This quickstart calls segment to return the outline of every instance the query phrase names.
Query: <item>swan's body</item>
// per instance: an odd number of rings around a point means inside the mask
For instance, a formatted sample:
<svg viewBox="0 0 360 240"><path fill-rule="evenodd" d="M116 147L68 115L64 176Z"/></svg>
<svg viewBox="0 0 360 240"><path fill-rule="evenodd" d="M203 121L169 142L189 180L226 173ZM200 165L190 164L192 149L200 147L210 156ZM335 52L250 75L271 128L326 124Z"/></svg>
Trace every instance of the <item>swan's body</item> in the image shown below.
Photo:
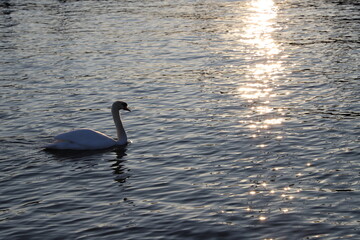
<svg viewBox="0 0 360 240"><path fill-rule="evenodd" d="M110 137L100 132L89 129L81 129L75 130L65 133L60 134L54 137L56 141L44 147L47 149L53 149L66 150L64 149L73 150L93 150L104 149L116 146L127 145L127 136L122 124L119 111L121 109L129 111L125 102L117 101L112 104L112 113L115 124L117 131L118 140L117 141Z"/></svg>

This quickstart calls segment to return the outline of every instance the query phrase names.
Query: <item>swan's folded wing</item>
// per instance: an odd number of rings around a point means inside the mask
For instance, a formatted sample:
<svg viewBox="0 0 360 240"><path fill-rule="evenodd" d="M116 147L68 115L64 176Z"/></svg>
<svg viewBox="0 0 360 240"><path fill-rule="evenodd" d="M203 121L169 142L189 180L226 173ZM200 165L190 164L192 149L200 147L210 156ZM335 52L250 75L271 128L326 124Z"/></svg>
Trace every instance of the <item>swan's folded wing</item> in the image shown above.
<svg viewBox="0 0 360 240"><path fill-rule="evenodd" d="M102 133L93 130L87 129L77 129L79 130L74 130L69 132L60 134L56 136L55 137L56 140L67 142L70 144L72 143L78 145L84 146L84 149L102 149L114 146L116 143L116 141L108 136Z"/></svg>
<svg viewBox="0 0 360 240"><path fill-rule="evenodd" d="M87 150L86 146L82 145L79 145L73 142L64 141L60 140L57 140L56 142L49 144L43 147L46 149L50 149L65 150Z"/></svg>

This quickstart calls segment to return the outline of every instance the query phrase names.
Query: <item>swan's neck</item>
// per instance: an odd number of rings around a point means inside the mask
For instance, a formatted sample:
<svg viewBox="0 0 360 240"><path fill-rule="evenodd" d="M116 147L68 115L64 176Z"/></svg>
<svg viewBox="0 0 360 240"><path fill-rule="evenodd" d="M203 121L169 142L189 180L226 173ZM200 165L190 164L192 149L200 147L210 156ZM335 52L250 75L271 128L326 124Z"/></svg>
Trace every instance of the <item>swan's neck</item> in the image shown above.
<svg viewBox="0 0 360 240"><path fill-rule="evenodd" d="M112 113L114 121L117 131L117 138L118 136L117 144L122 145L126 144L127 142L127 136L122 123L119 110L117 109L112 109Z"/></svg>

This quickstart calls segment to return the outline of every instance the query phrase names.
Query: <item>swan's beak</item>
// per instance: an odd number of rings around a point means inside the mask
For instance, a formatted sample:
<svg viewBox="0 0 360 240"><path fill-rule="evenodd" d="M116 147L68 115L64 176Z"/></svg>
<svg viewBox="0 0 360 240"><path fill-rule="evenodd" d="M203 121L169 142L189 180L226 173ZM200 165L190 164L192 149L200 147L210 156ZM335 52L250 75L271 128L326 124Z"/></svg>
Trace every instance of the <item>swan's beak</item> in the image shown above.
<svg viewBox="0 0 360 240"><path fill-rule="evenodd" d="M130 112L132 111L128 108L126 107L123 109L126 110Z"/></svg>

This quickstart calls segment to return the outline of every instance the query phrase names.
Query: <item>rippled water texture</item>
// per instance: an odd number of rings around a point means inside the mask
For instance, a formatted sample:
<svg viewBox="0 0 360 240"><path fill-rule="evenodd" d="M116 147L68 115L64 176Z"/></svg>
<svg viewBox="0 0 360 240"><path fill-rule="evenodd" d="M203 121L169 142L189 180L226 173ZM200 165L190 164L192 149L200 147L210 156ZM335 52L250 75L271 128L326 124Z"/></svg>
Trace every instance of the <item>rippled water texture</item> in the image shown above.
<svg viewBox="0 0 360 240"><path fill-rule="evenodd" d="M2 239L282 239L359 239L360 231L359 185L360 177L359 150L360 6L357 0L262 0L98 1L30 1L2 0L0 4L1 133L0 138L0 231ZM131 144L126 149L90 152L45 152L40 147L52 141L54 135L76 128L89 127L116 136L109 108L114 100L125 100L133 111L124 113L123 118Z"/></svg>

